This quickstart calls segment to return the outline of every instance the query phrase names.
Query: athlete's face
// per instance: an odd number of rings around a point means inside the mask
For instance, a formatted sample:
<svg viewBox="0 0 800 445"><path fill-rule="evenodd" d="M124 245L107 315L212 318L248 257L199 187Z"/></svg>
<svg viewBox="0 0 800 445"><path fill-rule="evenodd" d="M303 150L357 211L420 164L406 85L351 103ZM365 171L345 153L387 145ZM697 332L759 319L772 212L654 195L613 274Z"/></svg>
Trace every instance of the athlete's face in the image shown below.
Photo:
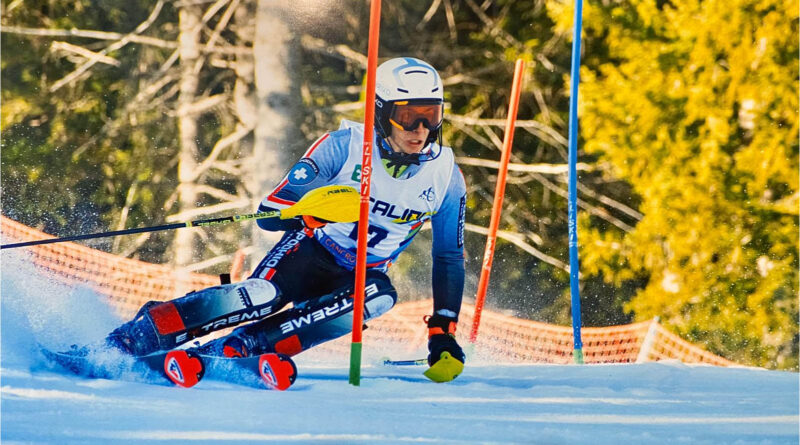
<svg viewBox="0 0 800 445"><path fill-rule="evenodd" d="M411 131L407 131L403 129L393 128L391 134L388 139L392 147L398 151L407 154L415 154L420 152L424 147L430 131L420 122L415 129Z"/></svg>

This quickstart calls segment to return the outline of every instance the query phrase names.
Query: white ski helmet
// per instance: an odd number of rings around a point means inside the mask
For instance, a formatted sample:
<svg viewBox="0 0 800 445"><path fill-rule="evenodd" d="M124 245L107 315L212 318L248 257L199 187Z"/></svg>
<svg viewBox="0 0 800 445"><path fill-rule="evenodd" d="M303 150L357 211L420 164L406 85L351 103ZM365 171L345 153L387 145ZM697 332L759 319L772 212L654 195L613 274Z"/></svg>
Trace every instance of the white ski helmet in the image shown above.
<svg viewBox="0 0 800 445"><path fill-rule="evenodd" d="M376 93L375 126L379 135L385 139L389 137L393 128L412 130L422 123L430 132L426 141L426 145L440 138L443 115L443 86L440 76L430 64L415 58L403 57L388 60L376 68Z"/></svg>

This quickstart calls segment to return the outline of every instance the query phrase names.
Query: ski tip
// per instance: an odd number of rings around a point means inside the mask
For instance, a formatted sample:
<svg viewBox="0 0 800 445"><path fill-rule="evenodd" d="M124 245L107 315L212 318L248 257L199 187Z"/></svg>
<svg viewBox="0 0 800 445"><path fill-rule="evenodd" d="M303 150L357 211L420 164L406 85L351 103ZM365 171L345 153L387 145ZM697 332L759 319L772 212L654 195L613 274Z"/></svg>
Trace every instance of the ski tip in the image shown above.
<svg viewBox="0 0 800 445"><path fill-rule="evenodd" d="M178 386L188 388L195 386L203 377L205 370L201 359L195 352L184 350L174 350L166 354L164 361L164 372L168 379Z"/></svg>
<svg viewBox="0 0 800 445"><path fill-rule="evenodd" d="M271 389L282 391L287 389L295 382L297 375L297 369L295 364L289 356L284 354L271 353L261 354L259 361L259 374L266 385Z"/></svg>

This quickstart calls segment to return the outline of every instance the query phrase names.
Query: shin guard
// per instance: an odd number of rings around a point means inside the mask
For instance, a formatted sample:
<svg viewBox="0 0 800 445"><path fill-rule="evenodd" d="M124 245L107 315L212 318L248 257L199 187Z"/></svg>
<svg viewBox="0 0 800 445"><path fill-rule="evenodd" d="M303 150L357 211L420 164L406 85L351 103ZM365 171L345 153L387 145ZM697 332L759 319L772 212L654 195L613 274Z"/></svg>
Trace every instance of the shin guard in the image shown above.
<svg viewBox="0 0 800 445"><path fill-rule="evenodd" d="M352 331L353 311L352 285L337 291L302 303L289 310L278 313L262 321L238 328L229 336L215 340L200 348L201 352L216 355L222 355L226 344L236 342L244 345L248 355L274 352L293 356L316 345L344 336ZM364 321L373 319L392 309L398 296L388 278L382 274L378 276L368 277L365 286L365 302Z"/></svg>
<svg viewBox="0 0 800 445"><path fill-rule="evenodd" d="M167 302L160 303L150 302L142 308L136 318L113 332L109 337L118 345L122 343L125 349L136 355L142 355L161 350L168 350L193 339L223 328L234 326L242 322L258 320L267 316L278 310L282 305L278 289L271 283L262 279L249 279L238 283L216 286L187 294L183 297Z"/></svg>

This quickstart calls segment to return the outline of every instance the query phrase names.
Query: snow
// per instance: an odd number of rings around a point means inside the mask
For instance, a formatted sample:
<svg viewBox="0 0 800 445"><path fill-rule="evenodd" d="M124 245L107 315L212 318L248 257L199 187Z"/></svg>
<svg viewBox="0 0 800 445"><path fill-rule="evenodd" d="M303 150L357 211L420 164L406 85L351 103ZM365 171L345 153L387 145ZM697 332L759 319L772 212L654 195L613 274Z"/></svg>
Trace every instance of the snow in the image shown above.
<svg viewBox="0 0 800 445"><path fill-rule="evenodd" d="M347 356L335 361L314 357L313 350L296 357L300 375L294 386L284 393L205 379L193 389L178 388L132 378L118 381L81 379L45 362L36 344L57 348L98 339L120 322L98 296L85 288L65 286L38 274L25 260L4 253L2 259L2 348L0 358L0 438L3 444L166 443L418 443L651 444L798 444L798 374L751 368L721 368L669 362L607 365L514 365L469 361L462 376L448 384L434 384L422 376L420 367L387 367L365 362L360 387L348 384Z"/></svg>

